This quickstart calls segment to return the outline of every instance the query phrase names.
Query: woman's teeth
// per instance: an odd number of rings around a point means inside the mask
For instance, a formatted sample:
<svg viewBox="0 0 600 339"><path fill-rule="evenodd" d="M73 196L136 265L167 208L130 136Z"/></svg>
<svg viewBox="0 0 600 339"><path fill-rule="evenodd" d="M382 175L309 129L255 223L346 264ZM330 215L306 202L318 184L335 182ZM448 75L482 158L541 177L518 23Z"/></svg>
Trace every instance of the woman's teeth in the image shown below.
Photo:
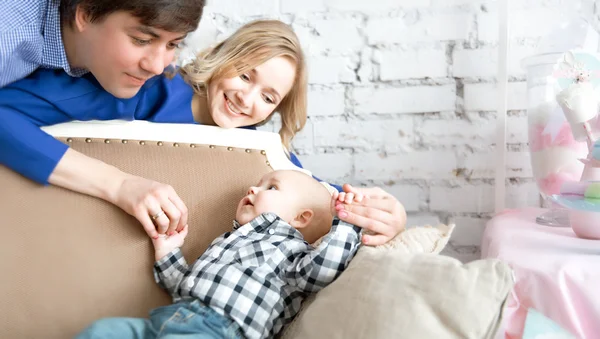
<svg viewBox="0 0 600 339"><path fill-rule="evenodd" d="M230 100L226 97L226 102L229 108L233 113L238 114L242 114L242 113L236 110Z"/></svg>

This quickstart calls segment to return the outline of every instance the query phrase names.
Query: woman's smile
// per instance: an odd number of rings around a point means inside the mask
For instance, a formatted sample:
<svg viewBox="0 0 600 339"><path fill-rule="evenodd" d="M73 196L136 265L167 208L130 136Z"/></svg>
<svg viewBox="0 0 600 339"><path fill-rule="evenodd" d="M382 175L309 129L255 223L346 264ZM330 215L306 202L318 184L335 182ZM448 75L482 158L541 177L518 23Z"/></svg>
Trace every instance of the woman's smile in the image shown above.
<svg viewBox="0 0 600 339"><path fill-rule="evenodd" d="M234 103L230 100L229 99L225 93L224 95L224 99L226 108L230 113L231 114L235 116L245 115L245 114L242 110L238 109Z"/></svg>

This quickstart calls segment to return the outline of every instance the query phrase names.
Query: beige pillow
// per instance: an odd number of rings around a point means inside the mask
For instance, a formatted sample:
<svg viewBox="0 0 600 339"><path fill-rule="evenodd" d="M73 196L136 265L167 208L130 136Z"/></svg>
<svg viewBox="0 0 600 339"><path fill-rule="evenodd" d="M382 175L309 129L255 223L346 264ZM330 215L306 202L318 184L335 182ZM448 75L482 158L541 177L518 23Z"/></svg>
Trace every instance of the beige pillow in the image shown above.
<svg viewBox="0 0 600 339"><path fill-rule="evenodd" d="M433 227L428 225L424 226L407 228L388 243L375 247L378 249L392 249L406 254L413 253L440 253L444 248L448 242L455 227L454 224L447 225L441 224L435 227Z"/></svg>
<svg viewBox="0 0 600 339"><path fill-rule="evenodd" d="M399 251L362 247L347 269L337 280L314 297L307 299L302 311L287 329L283 337L287 339L322 338L334 339L371 338L461 338L492 338L500 323L503 304L513 284L512 271L506 264L493 259L480 260L465 264L453 258L432 254L407 254Z"/></svg>
<svg viewBox="0 0 600 339"><path fill-rule="evenodd" d="M374 247L379 250L385 250L390 249L404 253L440 253L446 245L455 227L454 224L448 225L440 224L439 226L433 227L429 225L418 227L413 227L406 229L391 240L385 244ZM322 241L322 237L312 244L316 247Z"/></svg>

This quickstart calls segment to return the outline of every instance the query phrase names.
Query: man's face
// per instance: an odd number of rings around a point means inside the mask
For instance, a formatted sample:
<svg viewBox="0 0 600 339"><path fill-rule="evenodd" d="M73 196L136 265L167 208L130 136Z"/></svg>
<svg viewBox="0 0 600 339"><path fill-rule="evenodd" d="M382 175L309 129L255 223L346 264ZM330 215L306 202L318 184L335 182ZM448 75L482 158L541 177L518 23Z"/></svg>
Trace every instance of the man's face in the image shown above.
<svg viewBox="0 0 600 339"><path fill-rule="evenodd" d="M76 58L80 64L79 66L88 69L95 77L104 89L115 96L121 98L130 98L135 96L145 81L154 76L162 73L167 66L173 62L175 49L185 36L187 32L169 32L155 28L141 25L138 19L126 12L116 12L109 15L101 21L96 23L85 22L82 26L78 27L80 31L79 39L76 45Z"/></svg>

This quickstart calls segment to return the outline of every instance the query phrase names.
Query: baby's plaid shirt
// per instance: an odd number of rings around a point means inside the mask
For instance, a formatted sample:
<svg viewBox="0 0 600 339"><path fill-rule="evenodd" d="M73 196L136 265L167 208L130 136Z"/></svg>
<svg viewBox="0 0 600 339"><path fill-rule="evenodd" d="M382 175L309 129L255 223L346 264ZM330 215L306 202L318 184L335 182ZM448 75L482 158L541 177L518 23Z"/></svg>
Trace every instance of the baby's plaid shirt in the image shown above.
<svg viewBox="0 0 600 339"><path fill-rule="evenodd" d="M248 223L218 237L192 266L188 266L178 247L155 263L154 270L156 281L171 294L174 302L198 299L221 314L235 320L248 339L272 337L281 331L284 325L290 322L299 310L303 299L310 293L315 293L336 279L347 266L360 245L360 228L335 218L331 230L315 248L307 243L300 232L272 213L264 213Z"/></svg>

